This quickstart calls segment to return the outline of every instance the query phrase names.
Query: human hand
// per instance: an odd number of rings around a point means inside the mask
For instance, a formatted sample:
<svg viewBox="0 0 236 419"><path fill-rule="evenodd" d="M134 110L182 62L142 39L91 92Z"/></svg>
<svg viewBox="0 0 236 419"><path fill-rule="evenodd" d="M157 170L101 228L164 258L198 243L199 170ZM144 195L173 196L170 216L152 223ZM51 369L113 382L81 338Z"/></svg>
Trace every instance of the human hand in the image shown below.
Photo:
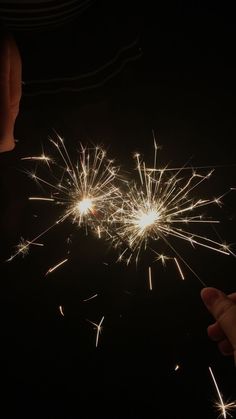
<svg viewBox="0 0 236 419"><path fill-rule="evenodd" d="M15 41L10 35L4 36L0 41L0 152L9 151L15 147L14 134L14 129L15 121L19 111L19 105L21 97L21 59L19 51Z"/></svg>
<svg viewBox="0 0 236 419"><path fill-rule="evenodd" d="M201 292L201 297L204 303L209 311L217 321L208 327L208 335L213 341L217 342L220 352L224 355L234 355L235 364L236 366L236 292L231 294L227 296L221 291L215 288L204 288Z"/></svg>

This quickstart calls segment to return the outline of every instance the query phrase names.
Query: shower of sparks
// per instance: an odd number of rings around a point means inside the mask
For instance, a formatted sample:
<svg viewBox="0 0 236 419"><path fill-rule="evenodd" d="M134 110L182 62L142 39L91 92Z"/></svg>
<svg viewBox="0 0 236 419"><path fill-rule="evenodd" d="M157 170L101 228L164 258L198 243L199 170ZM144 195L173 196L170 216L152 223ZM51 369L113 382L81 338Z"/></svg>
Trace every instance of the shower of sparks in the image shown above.
<svg viewBox="0 0 236 419"><path fill-rule="evenodd" d="M15 252L8 260L12 260L18 255L27 255L30 245L37 244L38 240L64 221L69 220L78 227L83 227L86 231L96 235L99 239L104 238L109 240L119 252L118 260L125 260L127 264L134 259L138 262L141 255L147 250L154 254L153 261L160 261L164 267L170 259L174 263L181 279L185 279L184 267L189 269L200 281L204 286L205 284L182 256L180 250L172 241L178 239L184 241L194 247L199 246L226 255L234 255L229 246L218 237L215 239L196 231L196 227L210 224L212 228L220 221L205 216L201 211L210 205L222 206L222 199L226 194L212 198L199 198L195 192L202 183L210 178L214 170L205 167L193 168L188 165L173 168L167 167L157 168L157 152L159 147L154 138L154 154L152 167L147 167L139 154L135 155L137 177L136 181L118 182L118 175L119 169L112 161L107 159L105 151L100 147L88 148L81 146L75 158L71 158L62 138L58 136L56 140L50 140L54 150L53 158L46 155L43 150L41 155L22 158L36 163L35 168L29 175L41 188L40 196L31 196L29 200L36 203L41 201L49 205L56 206L62 209L59 217L31 240L21 240L17 247ZM50 273L65 263L66 259L48 270L46 274ZM152 275L150 266L148 270L149 286L152 290Z"/></svg>
<svg viewBox="0 0 236 419"><path fill-rule="evenodd" d="M187 168L191 171L190 175L186 175L186 166L172 169L168 168L157 169L157 153L158 147L154 139L154 160L152 168L147 168L145 162L141 160L140 155L135 154L136 167L138 174L138 182L127 182L128 190L124 197L122 204L115 214L116 228L117 234L113 236L113 243L120 251L119 260L125 260L128 264L134 257L137 263L142 252L149 249L157 255L156 260L160 260L165 267L166 259L171 259L177 267L180 277L184 280L184 274L180 264L185 264L203 284L198 276L186 262L171 242L171 238L184 240L194 248L196 245L226 255L233 254L228 245L192 231L192 227L206 224L210 225L219 224L218 220L205 217L200 211L211 204L222 205L222 199L228 192L216 198L198 198L193 194L197 188L211 177L213 170L202 175L195 168ZM158 246L168 248L171 252L171 257L157 252Z"/></svg>
<svg viewBox="0 0 236 419"><path fill-rule="evenodd" d="M106 232L108 221L111 223L114 209L117 208L116 200L122 195L115 184L118 176L119 167L115 166L112 160L107 160L106 153L99 145L93 148L86 148L81 145L76 157L76 161L72 160L62 138L58 135L57 140L50 139L57 156L52 158L47 156L43 153L39 156L25 157L21 160L26 160L35 161L37 164L35 170L29 173L30 177L37 182L43 191L45 196L33 196L28 199L31 201L48 201L54 205L63 207L59 218L51 225L31 240L20 242L15 252L8 260L10 261L19 254L24 255L28 252L30 245L34 244L37 240L59 224L68 219L79 227L84 227L87 233L89 231L101 238L102 234ZM50 269L47 274L55 269L62 264ZM41 166L39 162L46 163L46 165Z"/></svg>
<svg viewBox="0 0 236 419"><path fill-rule="evenodd" d="M102 331L102 324L104 320L104 316L103 316L98 324L96 324L96 323L89 320L86 320L93 325L96 331L96 347L98 346L99 338Z"/></svg>
<svg viewBox="0 0 236 419"><path fill-rule="evenodd" d="M233 417L231 414L232 411L236 409L236 402L224 402L215 377L211 367L209 367L209 371L216 390L218 397L219 401L215 402L214 404L217 410L220 414L219 413L219 418L222 418L227 419L227 417Z"/></svg>
<svg viewBox="0 0 236 419"><path fill-rule="evenodd" d="M52 267L48 269L49 270L45 273L45 277L46 276L51 273L53 272L64 264L68 261L68 258L67 258L63 260L58 263Z"/></svg>

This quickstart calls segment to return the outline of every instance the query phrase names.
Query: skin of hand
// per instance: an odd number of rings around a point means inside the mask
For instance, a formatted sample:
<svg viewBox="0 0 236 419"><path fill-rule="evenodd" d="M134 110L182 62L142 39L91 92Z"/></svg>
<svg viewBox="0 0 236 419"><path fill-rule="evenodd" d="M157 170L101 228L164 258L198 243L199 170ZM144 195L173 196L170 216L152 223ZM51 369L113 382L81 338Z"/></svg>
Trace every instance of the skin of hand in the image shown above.
<svg viewBox="0 0 236 419"><path fill-rule="evenodd" d="M0 152L10 151L15 148L14 133L14 126L19 111L19 107L21 96L21 76L22 70L21 59L19 51L15 41L10 35L4 35L0 40Z"/></svg>
<svg viewBox="0 0 236 419"><path fill-rule="evenodd" d="M208 335L212 340L216 342L220 351L224 355L234 355L235 366L236 364L236 292L228 295L226 295L221 291L215 288L209 288L204 288L201 292L201 297L206 307L212 315L216 321L208 327Z"/></svg>

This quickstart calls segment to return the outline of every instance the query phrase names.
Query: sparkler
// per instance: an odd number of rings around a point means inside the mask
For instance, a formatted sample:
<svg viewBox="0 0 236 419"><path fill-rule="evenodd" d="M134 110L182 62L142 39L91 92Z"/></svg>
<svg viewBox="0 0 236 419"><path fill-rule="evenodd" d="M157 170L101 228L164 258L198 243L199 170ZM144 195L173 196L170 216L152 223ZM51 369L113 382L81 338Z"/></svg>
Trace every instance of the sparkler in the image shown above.
<svg viewBox="0 0 236 419"><path fill-rule="evenodd" d="M142 252L149 249L154 253L156 261L161 261L164 266L168 259L173 260L182 279L185 279L181 264L186 266L205 285L181 255L171 242L171 238L180 239L189 243L192 247L199 246L226 255L234 254L227 245L192 231L190 226L194 226L202 224L219 224L218 220L207 218L198 211L203 208L212 204L222 206L222 198L227 194L211 199L198 199L193 196L194 191L205 181L209 179L213 172L213 169L205 174L198 173L196 169L184 166L180 168L171 169L167 167L161 169L157 169L157 153L158 147L154 139L154 165L149 169L141 159L139 154L135 154L136 167L138 174L138 182L127 182L128 189L121 206L117 211L115 215L116 228L117 234L113 236L113 243L120 251L119 260L125 259L128 264L134 256L137 263ZM173 257L156 251L157 246L170 248ZM191 170L191 174L186 176L189 170Z"/></svg>
<svg viewBox="0 0 236 419"><path fill-rule="evenodd" d="M220 401L215 402L215 406L217 410L220 414L219 413L219 418L222 418L227 419L227 417L233 417L231 414L232 411L236 409L236 402L224 402L215 377L211 367L209 367L209 371L214 385L217 393L218 399Z"/></svg>
<svg viewBox="0 0 236 419"><path fill-rule="evenodd" d="M118 175L119 168L114 165L113 161L106 158L106 152L100 147L95 147L91 149L86 148L81 145L77 155L77 159L74 163L65 146L63 138L58 136L57 140L50 140L57 152L59 158L59 162L43 153L39 156L25 157L22 160L37 161L37 166L35 171L29 173L30 177L40 185L46 196L34 196L29 198L30 201L48 201L55 205L60 205L63 209L62 213L58 219L51 225L31 240L22 240L17 247L16 252L8 259L11 260L20 254L24 255L28 253L30 245L35 244L38 239L42 237L54 227L68 219L79 227L84 227L87 233L88 229L100 238L102 234L106 229L106 224L113 211L116 200L121 195L118 187L114 185ZM47 176L38 174L40 162L42 164L46 163L47 169ZM67 258L54 267L49 269L47 274L53 271L67 261Z"/></svg>

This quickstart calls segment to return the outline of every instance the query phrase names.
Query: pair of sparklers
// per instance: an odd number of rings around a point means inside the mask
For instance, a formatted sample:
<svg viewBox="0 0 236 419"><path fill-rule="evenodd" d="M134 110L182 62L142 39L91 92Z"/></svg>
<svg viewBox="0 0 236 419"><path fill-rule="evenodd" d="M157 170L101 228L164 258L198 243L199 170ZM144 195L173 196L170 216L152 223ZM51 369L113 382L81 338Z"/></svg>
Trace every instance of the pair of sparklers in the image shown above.
<svg viewBox="0 0 236 419"><path fill-rule="evenodd" d="M216 198L196 198L194 194L198 187L212 176L213 170L207 171L207 167L195 168L185 165L179 168L157 168L157 157L158 147L154 139L154 154L152 167L147 166L139 154L135 154L137 180L128 179L120 173L120 169L113 161L108 159L105 152L101 147L87 148L81 145L75 160L70 156L62 138L58 136L56 140L50 140L57 153L58 160L43 153L39 156L25 157L21 159L37 163L34 170L27 173L39 184L43 192L42 196L31 196L29 201L46 201L62 208L61 214L55 221L31 240L21 239L9 261L13 260L18 255L26 256L31 246L44 246L41 241L48 232L66 220L70 220L77 228L84 228L86 232L110 241L118 253L118 261L124 260L128 265L133 259L137 263L147 249L154 256L148 267L149 288L152 289L152 278L151 263L158 261L164 266L171 259L175 264L181 279L185 279L184 267L190 270L204 286L205 284L180 253L179 249L173 244L172 239L185 241L194 248L198 246L225 255L234 255L229 246L210 237L201 234L197 231L192 231L192 227L196 227L204 224L215 225L220 221L203 215L201 210L214 204L221 206L223 197L230 191ZM221 417L225 419L236 406L234 402L224 403L212 369L208 368L219 398L216 407ZM96 330L96 348L102 329L104 315L98 324L88 320ZM50 274L68 261L68 256L47 270L46 275ZM40 171L43 164L43 172L47 172L47 176L41 176ZM60 312L64 316L63 307L59 306ZM171 255L164 253L166 248L170 251Z"/></svg>
<svg viewBox="0 0 236 419"><path fill-rule="evenodd" d="M43 195L30 197L29 201L47 201L62 208L61 214L54 223L30 240L22 239L18 245L15 252L8 260L14 259L18 255L24 255L28 253L30 246L44 246L40 241L50 230L69 219L78 228L82 227L88 232L111 242L118 252L118 261L124 260L128 264L132 260L138 261L146 250L150 251L153 256L151 263L159 260L164 266L170 259L174 262L181 278L185 280L184 267L188 269L205 285L174 245L171 239L185 241L193 247L199 246L226 255L234 254L228 245L196 232L191 228L205 224L214 225L220 221L203 215L200 211L213 204L222 206L222 199L228 192L216 198L195 198L194 193L200 185L211 177L213 170L207 171L204 167L201 171L186 165L180 168L157 168L157 157L158 147L154 139L154 154L152 167L147 167L139 154L135 154L137 180L129 179L121 175L119 167L113 161L108 159L104 150L100 147L86 148L81 145L75 160L70 156L62 138L58 136L56 140L50 140L56 152L58 160L43 153L39 156L26 157L22 159L37 163L34 170L27 173L40 185ZM68 261L67 257L48 270L47 275ZM149 266L149 288L152 289L152 277L151 266ZM41 176L40 169L47 172L46 176ZM169 249L170 255L164 252L165 247Z"/></svg>

